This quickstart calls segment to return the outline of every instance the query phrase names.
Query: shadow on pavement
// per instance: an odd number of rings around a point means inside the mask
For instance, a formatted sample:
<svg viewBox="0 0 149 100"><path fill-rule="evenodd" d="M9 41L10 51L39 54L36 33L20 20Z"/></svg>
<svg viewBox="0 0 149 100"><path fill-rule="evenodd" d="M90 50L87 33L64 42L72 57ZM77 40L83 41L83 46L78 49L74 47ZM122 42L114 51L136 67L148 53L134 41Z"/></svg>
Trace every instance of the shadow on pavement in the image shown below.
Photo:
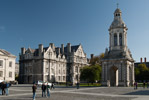
<svg viewBox="0 0 149 100"><path fill-rule="evenodd" d="M149 95L149 90L138 90L140 91L136 91L124 94L125 95Z"/></svg>

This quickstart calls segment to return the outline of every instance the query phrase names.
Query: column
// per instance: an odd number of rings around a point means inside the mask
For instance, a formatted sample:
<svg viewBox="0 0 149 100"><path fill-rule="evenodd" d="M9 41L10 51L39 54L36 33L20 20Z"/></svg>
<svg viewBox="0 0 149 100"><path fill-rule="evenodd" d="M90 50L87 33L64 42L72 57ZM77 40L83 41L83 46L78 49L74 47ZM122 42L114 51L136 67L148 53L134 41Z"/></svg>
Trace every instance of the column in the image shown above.
<svg viewBox="0 0 149 100"><path fill-rule="evenodd" d="M119 47L119 33L117 33L117 44Z"/></svg>
<svg viewBox="0 0 149 100"><path fill-rule="evenodd" d="M43 66L43 73L42 71L43 79L43 83L45 80L45 60L43 59L44 60L40 63L43 63L42 68Z"/></svg>

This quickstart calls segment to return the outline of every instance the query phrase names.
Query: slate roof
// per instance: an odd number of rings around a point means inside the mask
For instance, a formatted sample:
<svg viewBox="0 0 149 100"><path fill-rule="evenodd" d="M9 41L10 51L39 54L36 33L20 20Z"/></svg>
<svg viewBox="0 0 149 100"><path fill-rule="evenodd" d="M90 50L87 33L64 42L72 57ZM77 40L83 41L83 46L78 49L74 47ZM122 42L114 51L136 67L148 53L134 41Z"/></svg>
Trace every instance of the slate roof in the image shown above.
<svg viewBox="0 0 149 100"><path fill-rule="evenodd" d="M75 51L76 52L79 47L79 45L73 45L75 46L71 46L71 52ZM67 53L67 47L64 47L64 52Z"/></svg>
<svg viewBox="0 0 149 100"><path fill-rule="evenodd" d="M71 52L75 51L76 52L80 45L73 45L75 46L71 46ZM34 56L38 56L39 52L38 54L39 50L40 49L30 49L33 51L34 55ZM58 54L58 48L60 48L60 53L62 53L62 51L60 47L55 47L55 51L53 51L57 53L55 54ZM66 55L67 51L67 47L64 47L64 52ZM43 50L46 51L48 51L46 50L50 47L44 47Z"/></svg>

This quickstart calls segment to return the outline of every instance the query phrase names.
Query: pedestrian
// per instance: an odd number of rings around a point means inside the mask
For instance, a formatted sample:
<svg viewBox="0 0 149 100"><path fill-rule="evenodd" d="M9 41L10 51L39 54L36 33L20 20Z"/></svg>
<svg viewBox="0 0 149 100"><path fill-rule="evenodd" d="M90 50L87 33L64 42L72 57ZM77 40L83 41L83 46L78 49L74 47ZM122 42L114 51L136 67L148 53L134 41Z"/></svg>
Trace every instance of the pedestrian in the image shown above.
<svg viewBox="0 0 149 100"><path fill-rule="evenodd" d="M52 83L51 88L51 89L55 89L54 84L55 83Z"/></svg>
<svg viewBox="0 0 149 100"><path fill-rule="evenodd" d="M2 95L5 95L5 89L6 85L3 81L2 83Z"/></svg>
<svg viewBox="0 0 149 100"><path fill-rule="evenodd" d="M9 95L9 87L10 87L9 83L6 82L5 85L5 89L6 95Z"/></svg>
<svg viewBox="0 0 149 100"><path fill-rule="evenodd" d="M76 87L77 85L77 89L79 89L79 83L77 81Z"/></svg>
<svg viewBox="0 0 149 100"><path fill-rule="evenodd" d="M134 91L136 88L136 82L134 82Z"/></svg>
<svg viewBox="0 0 149 100"><path fill-rule="evenodd" d="M46 87L44 82L41 87L42 91L42 97L46 97Z"/></svg>
<svg viewBox="0 0 149 100"><path fill-rule="evenodd" d="M138 86L138 85L137 81L136 84L136 90Z"/></svg>
<svg viewBox="0 0 149 100"><path fill-rule="evenodd" d="M36 95L36 91L37 87L36 84L33 84L32 88L33 94L33 100L35 100Z"/></svg>
<svg viewBox="0 0 149 100"><path fill-rule="evenodd" d="M149 82L147 82L147 88L149 88Z"/></svg>
<svg viewBox="0 0 149 100"><path fill-rule="evenodd" d="M145 82L143 82L143 88L145 88Z"/></svg>
<svg viewBox="0 0 149 100"><path fill-rule="evenodd" d="M47 93L47 98L51 97L50 96L50 85L49 87L48 82L46 87Z"/></svg>
<svg viewBox="0 0 149 100"><path fill-rule="evenodd" d="M2 83L0 83L0 95L2 95Z"/></svg>

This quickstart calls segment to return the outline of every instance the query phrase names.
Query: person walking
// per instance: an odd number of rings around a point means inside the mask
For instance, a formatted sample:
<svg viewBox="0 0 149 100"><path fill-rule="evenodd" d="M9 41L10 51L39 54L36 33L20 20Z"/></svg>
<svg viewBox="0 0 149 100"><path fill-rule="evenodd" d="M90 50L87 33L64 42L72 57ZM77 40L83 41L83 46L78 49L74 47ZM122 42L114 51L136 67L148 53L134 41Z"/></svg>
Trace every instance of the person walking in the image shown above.
<svg viewBox="0 0 149 100"><path fill-rule="evenodd" d="M6 82L5 85L5 89L6 95L9 95L9 87L10 87L9 83Z"/></svg>
<svg viewBox="0 0 149 100"><path fill-rule="evenodd" d="M50 85L49 87L48 82L46 87L47 93L47 98L51 97L50 96Z"/></svg>
<svg viewBox="0 0 149 100"><path fill-rule="evenodd" d="M136 82L134 82L134 91L136 88Z"/></svg>
<svg viewBox="0 0 149 100"><path fill-rule="evenodd" d="M5 89L6 85L3 81L2 84L2 88L1 86L2 91L2 95L5 95Z"/></svg>
<svg viewBox="0 0 149 100"><path fill-rule="evenodd" d="M145 82L143 82L143 88L145 88Z"/></svg>
<svg viewBox="0 0 149 100"><path fill-rule="evenodd" d="M147 82L147 88L149 88L149 82Z"/></svg>
<svg viewBox="0 0 149 100"><path fill-rule="evenodd" d="M0 83L0 95L2 95L2 83Z"/></svg>
<svg viewBox="0 0 149 100"><path fill-rule="evenodd" d="M138 85L137 81L136 84L136 90L138 86Z"/></svg>
<svg viewBox="0 0 149 100"><path fill-rule="evenodd" d="M44 82L41 87L42 91L42 97L46 97L46 87Z"/></svg>
<svg viewBox="0 0 149 100"><path fill-rule="evenodd" d="M51 88L51 89L55 89L54 84L55 83L52 83Z"/></svg>
<svg viewBox="0 0 149 100"><path fill-rule="evenodd" d="M36 84L33 84L32 88L33 96L33 100L35 100L36 95L36 91L37 87Z"/></svg>

